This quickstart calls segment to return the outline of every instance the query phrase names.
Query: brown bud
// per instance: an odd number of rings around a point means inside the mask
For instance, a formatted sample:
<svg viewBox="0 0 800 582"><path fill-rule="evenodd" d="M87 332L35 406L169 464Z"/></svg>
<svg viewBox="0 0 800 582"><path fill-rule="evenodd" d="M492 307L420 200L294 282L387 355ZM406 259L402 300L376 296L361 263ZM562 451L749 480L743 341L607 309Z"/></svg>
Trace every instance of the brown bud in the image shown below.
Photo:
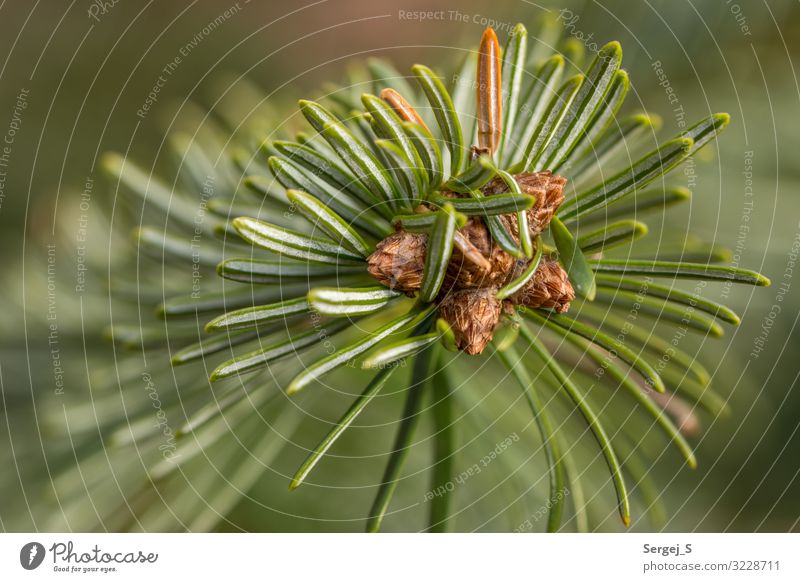
<svg viewBox="0 0 800 582"><path fill-rule="evenodd" d="M492 239L483 221L477 218L473 218L458 232L470 246L455 245L454 249L448 268L443 290L491 287L498 287L505 283L514 266L514 259L499 247ZM483 261L471 257L476 252L482 257Z"/></svg>
<svg viewBox="0 0 800 582"><path fill-rule="evenodd" d="M428 130L427 126L415 109L404 97L395 90L391 88L386 88L381 91L380 96L397 114L403 120L417 124Z"/></svg>
<svg viewBox="0 0 800 582"><path fill-rule="evenodd" d="M480 149L485 150L490 154L497 150L500 143L502 132L502 83L501 76L502 68L501 51L498 39L493 29L489 27L484 31L480 44L478 57L476 78L477 82L476 108L478 131L478 145Z"/></svg>
<svg viewBox="0 0 800 582"><path fill-rule="evenodd" d="M494 330L500 320L501 306L501 301L496 298L497 288L484 288L482 289L468 289L452 292L443 298L439 307L439 315L452 327L459 350L471 355L480 354L492 338Z"/></svg>
<svg viewBox="0 0 800 582"><path fill-rule="evenodd" d="M547 228L553 216L564 200L563 191L567 179L547 171L533 173L525 172L514 176L522 191L535 197L535 204L527 211L530 235L534 237ZM499 177L493 179L482 188L483 193L487 195L499 194L509 191L508 185ZM513 215L504 215L503 220L514 235L518 237L516 221Z"/></svg>
<svg viewBox="0 0 800 582"><path fill-rule="evenodd" d="M411 233L401 230L384 239L376 245L376 249L367 259L369 273L382 284L390 288L413 296L421 287L426 251L427 235Z"/></svg>
<svg viewBox="0 0 800 582"><path fill-rule="evenodd" d="M534 275L523 288L509 298L515 304L519 304L533 308L551 308L560 313L567 312L571 301L575 299L575 293L565 271L557 261L547 258L543 258Z"/></svg>

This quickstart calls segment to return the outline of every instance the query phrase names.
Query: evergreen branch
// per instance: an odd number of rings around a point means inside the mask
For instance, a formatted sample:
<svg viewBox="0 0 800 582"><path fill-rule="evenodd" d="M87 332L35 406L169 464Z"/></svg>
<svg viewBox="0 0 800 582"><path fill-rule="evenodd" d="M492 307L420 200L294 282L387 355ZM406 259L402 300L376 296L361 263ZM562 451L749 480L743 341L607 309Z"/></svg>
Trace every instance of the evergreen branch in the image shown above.
<svg viewBox="0 0 800 582"><path fill-rule="evenodd" d="M423 398L423 389L428 379L431 375L432 350L429 348L416 358L412 376L412 382L407 391L406 400L390 457L388 462L367 520L366 527L366 532L378 532L385 516L397 485L420 417Z"/></svg>
<svg viewBox="0 0 800 582"><path fill-rule="evenodd" d="M770 286L770 280L764 276L754 271L739 268L678 262L641 260L622 260L603 259L588 261L595 271L625 275L696 279L714 281L730 281L736 283L760 286Z"/></svg>
<svg viewBox="0 0 800 582"><path fill-rule="evenodd" d="M522 390L540 434L549 469L550 480L549 485L550 489L549 496L551 503L548 513L547 532L559 531L565 498L564 472L560 447L552 423L544 410L544 406L537 392L534 388L532 380L519 355L514 348L510 347L504 351L496 351L497 356L516 379Z"/></svg>
<svg viewBox="0 0 800 582"><path fill-rule="evenodd" d="M597 416L582 393L563 370L556 360L524 324L520 331L530 347L545 364L578 409L589 427L599 446L610 472L617 497L618 509L624 526L630 525L630 509L627 491L620 464L611 442Z"/></svg>
<svg viewBox="0 0 800 582"><path fill-rule="evenodd" d="M390 367L379 371L367 386L363 393L359 396L326 436L314 449L295 473L289 486L290 490L296 489L303 483L316 465L344 432L349 427L384 386L396 368Z"/></svg>

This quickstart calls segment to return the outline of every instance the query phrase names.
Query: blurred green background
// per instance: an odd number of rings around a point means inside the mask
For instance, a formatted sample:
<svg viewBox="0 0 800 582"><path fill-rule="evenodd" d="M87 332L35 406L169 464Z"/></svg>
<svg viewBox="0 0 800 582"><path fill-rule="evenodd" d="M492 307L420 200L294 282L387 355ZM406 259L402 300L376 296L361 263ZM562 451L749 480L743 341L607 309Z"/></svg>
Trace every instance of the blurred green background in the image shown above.
<svg viewBox="0 0 800 582"><path fill-rule="evenodd" d="M316 95L322 82L340 79L349 61L373 54L392 59L402 72L418 60L439 67L457 62L491 18L501 39L515 22L524 22L535 36L535 21L544 14L561 12L566 34L600 44L616 38L622 43L634 87L628 100L663 116L665 134L675 133L684 112L688 122L717 111L728 111L734 120L719 141L719 154L697 168L692 206L667 216L736 251L740 266L760 270L774 281L772 288L734 288L725 299L745 320L722 341L703 344L702 355L734 410L730 417L707 421L698 442L699 468L693 472L664 468L663 490L671 515L666 529L709 531L783 531L800 529L800 394L798 390L800 287L795 261L800 232L800 86L794 61L800 56L800 4L794 0L754 2L716 0L555 2L325 1L310 3L195 1L133 3L131 2L5 3L0 10L0 131L6 138L0 197L0 243L3 249L1 366L3 419L0 440L4 459L0 527L12 530L42 527L26 517L25 507L38 505L33 481L46 479L51 467L40 467L49 443L37 428L41 395L55 391L47 329L46 247L65 221L75 234L87 179L92 182L90 202L111 211L117 202L96 168L99 154L109 149L127 153L149 169L167 166L164 135L188 100L213 106L225 90L224 74L241 74L264 90L276 107L290 106L299 95ZM346 523L287 520L243 501L234 512L235 529L343 529ZM62 345L69 383L86 382L85 352L111 364L114 355L100 337L86 334L85 345ZM280 502L287 507L323 503L310 495ZM61 327L80 326L79 313L70 313L58 320ZM148 112L139 114L161 75L164 79ZM181 54L181 63L164 78L164 67ZM767 338L759 354L752 354L758 336ZM668 92L656 69L664 71L673 93ZM434 11L435 15L421 19L417 11Z"/></svg>

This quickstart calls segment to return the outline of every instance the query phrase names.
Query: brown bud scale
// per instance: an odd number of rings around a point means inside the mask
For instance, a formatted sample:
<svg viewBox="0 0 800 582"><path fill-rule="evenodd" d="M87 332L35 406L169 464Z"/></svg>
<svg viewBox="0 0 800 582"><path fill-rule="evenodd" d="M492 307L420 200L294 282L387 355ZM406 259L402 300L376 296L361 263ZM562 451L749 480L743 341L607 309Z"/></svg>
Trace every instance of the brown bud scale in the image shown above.
<svg viewBox="0 0 800 582"><path fill-rule="evenodd" d="M368 258L368 272L383 285L391 289L405 293L411 297L421 288L422 278L424 269L427 235L411 233L401 230L387 237L378 243L375 250Z"/></svg>
<svg viewBox="0 0 800 582"><path fill-rule="evenodd" d="M567 312L571 301L575 299L575 293L566 272L557 261L547 258L543 258L534 275L523 288L509 298L512 303L532 308L548 308L553 309L559 313Z"/></svg>
<svg viewBox="0 0 800 582"><path fill-rule="evenodd" d="M531 237L535 237L546 229L555 213L564 200L563 190L567 180L546 170L542 172L518 174L514 177L522 191L535 197L534 205L526 211ZM486 195L508 192L508 187L502 179L496 177L484 186L482 190ZM504 221L513 234L517 236L516 218L512 215L504 215Z"/></svg>
<svg viewBox="0 0 800 582"><path fill-rule="evenodd" d="M500 321L501 307L501 301L496 298L496 288L484 288L475 290L463 290L455 291L446 295L439 305L439 313L442 318L449 323L454 332L458 348L466 353L471 355L480 354L492 338L494 330Z"/></svg>

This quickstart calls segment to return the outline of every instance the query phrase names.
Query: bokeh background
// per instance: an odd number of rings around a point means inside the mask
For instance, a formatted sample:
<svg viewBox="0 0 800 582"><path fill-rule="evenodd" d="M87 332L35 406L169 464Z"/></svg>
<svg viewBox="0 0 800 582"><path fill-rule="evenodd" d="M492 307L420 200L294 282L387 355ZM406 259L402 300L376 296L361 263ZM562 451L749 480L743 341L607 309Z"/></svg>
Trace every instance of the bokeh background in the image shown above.
<svg viewBox="0 0 800 582"><path fill-rule="evenodd" d="M2 249L0 332L0 452L4 468L0 475L0 529L23 530L71 527L46 520L59 498L57 475L75 459L51 451L66 446L64 433L48 433L45 418L60 412L59 389L80 394L99 369L114 369L117 354L100 333L112 315L108 302L78 305L71 288L78 284L77 251L59 242L57 293L48 293L48 243L79 240L83 202L111 217L110 224L88 223L88 254L103 258L115 236L114 253L125 253L127 233L113 231L117 197L98 170L98 156L108 149L123 152L155 172L171 162L164 144L166 130L182 123L175 115L200 103L213 107L233 83L246 92L245 80L269 95L270 107L289 110L297 96L316 96L323 82L340 79L350 61L372 55L391 58L402 72L417 61L440 66L453 65L492 20L502 39L515 22L524 22L535 37L537 18L561 12L566 35L601 44L614 39L621 41L634 88L629 99L662 116L666 134L675 133L682 114L690 121L716 111L728 111L733 119L714 154L697 173L692 205L668 217L681 230L686 224L718 243L735 249L740 266L759 270L772 279L773 287L734 289L726 299L745 319L721 341L703 343L701 353L734 411L728 418L704 419L704 431L698 440L699 469L676 471L674 462L657 465L669 515L664 529L707 531L797 531L800 527L800 389L800 333L800 271L795 263L800 242L800 85L796 64L800 54L800 4L796 1L689 0L547 1L328 1L287 3L246 1L94 2L51 3L38 1L0 4L0 134L6 136L0 166L0 245ZM312 493L289 496L284 481L268 471L255 482L250 499L237 500L226 519L208 526L225 530L360 530L355 514L370 502L363 490L345 492L333 502L343 508L341 515L324 513L329 502ZM52 321L46 318L54 301L58 303L58 338L63 379L53 372ZM166 76L149 111L138 115L164 68L184 51L180 64ZM474 517L472 529L513 529L513 520L496 524L488 514ZM343 461L330 470L343 486L348 471L381 470ZM426 488L421 478L398 491L400 506ZM411 512L395 529L419 529L420 517ZM356 430L346 445L361 455L366 446ZM440 11L441 16L420 19L415 11ZM317 508L324 519L297 518L296 514L313 515ZM668 75L669 91L655 69ZM601 521L600 529L619 529Z"/></svg>

